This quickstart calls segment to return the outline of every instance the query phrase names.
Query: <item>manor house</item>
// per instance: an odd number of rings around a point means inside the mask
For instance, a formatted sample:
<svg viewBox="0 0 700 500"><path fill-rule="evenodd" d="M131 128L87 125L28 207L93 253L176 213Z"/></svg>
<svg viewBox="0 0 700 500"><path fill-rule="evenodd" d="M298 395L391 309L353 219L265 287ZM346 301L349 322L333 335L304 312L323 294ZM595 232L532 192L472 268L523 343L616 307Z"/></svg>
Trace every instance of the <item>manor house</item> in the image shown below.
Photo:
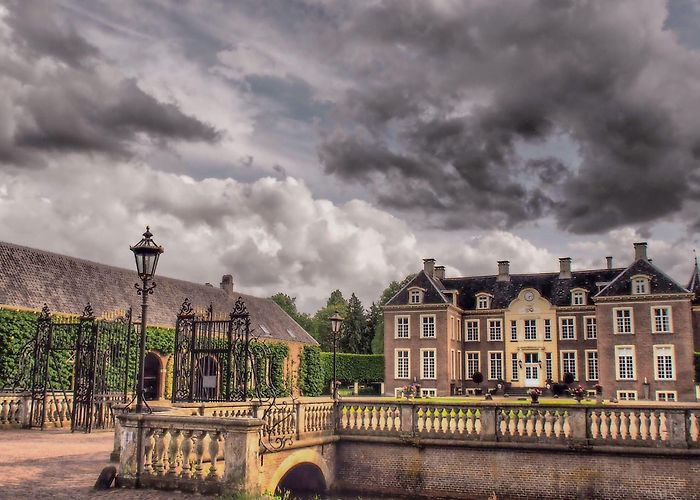
<svg viewBox="0 0 700 500"><path fill-rule="evenodd" d="M592 390L598 385L602 386L605 398L622 400L696 401L693 353L700 344L700 278L696 261L688 286L683 288L647 258L647 243L634 243L634 262L626 267L614 267L610 256L606 268L572 271L570 258L561 258L559 273L511 274L508 261L498 261L498 274L489 276L445 277L445 266L435 266L435 259L424 259L424 269L388 302L384 309L385 341L385 394L396 395L403 387L416 382L424 396L443 396L473 392L478 388L499 388L514 395L533 387L542 388L565 379L569 372L576 383ZM472 379L475 372L483 374L483 383L477 385Z"/></svg>

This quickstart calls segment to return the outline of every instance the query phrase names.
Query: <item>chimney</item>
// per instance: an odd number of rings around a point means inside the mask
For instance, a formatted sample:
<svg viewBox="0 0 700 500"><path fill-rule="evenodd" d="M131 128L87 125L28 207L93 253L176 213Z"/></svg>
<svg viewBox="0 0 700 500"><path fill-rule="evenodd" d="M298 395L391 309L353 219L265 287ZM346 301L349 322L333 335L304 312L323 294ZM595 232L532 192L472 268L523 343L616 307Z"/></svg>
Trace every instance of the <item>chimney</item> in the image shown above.
<svg viewBox="0 0 700 500"><path fill-rule="evenodd" d="M206 281L205 286L209 287L213 287L213 285L211 283L207 282Z"/></svg>
<svg viewBox="0 0 700 500"><path fill-rule="evenodd" d="M498 272L497 281L501 282L505 282L510 281L509 266L509 261L498 261Z"/></svg>
<svg viewBox="0 0 700 500"><path fill-rule="evenodd" d="M647 242L636 242L638 243L634 243L635 257L635 261L642 259L643 260L648 260L647 255Z"/></svg>
<svg viewBox="0 0 700 500"><path fill-rule="evenodd" d="M569 279L572 277L571 272L571 257L559 258L560 270L559 279Z"/></svg>
<svg viewBox="0 0 700 500"><path fill-rule="evenodd" d="M440 265L442 266L435 266L435 277L441 280L445 278L445 266Z"/></svg>
<svg viewBox="0 0 700 500"><path fill-rule="evenodd" d="M607 269L610 270L612 269L613 265L613 258L612 256L608 256L606 257L607 265Z"/></svg>
<svg viewBox="0 0 700 500"><path fill-rule="evenodd" d="M228 295L233 296L234 284L232 275L228 274L222 276L222 279L220 284L220 288L225 291Z"/></svg>
<svg viewBox="0 0 700 500"><path fill-rule="evenodd" d="M433 258L425 258L427 259L423 259L424 265L423 271L430 277L434 277L435 265L435 259Z"/></svg>

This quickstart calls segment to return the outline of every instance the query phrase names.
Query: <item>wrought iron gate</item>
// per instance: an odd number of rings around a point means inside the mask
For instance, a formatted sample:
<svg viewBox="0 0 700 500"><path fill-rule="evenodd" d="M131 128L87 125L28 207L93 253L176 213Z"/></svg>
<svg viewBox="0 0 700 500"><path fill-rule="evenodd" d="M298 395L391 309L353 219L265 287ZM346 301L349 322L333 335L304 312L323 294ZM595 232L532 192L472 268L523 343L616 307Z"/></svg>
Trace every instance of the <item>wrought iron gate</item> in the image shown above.
<svg viewBox="0 0 700 500"><path fill-rule="evenodd" d="M20 368L15 388L28 390L31 398L28 421L30 426L44 428L50 412L60 412L70 415L71 429L89 432L94 428L109 428L115 423L111 404L125 402L135 383L136 357L136 334L132 326L130 309L125 316L111 321L96 320L89 302L80 318L56 320L52 319L49 309L45 305L38 320L35 338L24 348L19 361Z"/></svg>

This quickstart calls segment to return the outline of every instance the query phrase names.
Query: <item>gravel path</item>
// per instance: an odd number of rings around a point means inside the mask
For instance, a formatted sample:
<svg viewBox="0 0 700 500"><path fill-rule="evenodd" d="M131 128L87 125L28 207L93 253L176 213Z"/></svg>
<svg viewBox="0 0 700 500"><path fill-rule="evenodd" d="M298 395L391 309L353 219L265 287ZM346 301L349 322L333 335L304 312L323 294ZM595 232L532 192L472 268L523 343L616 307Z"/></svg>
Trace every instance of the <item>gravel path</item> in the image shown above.
<svg viewBox="0 0 700 500"><path fill-rule="evenodd" d="M2 445L0 455L0 499L14 500L27 499L52 499L56 500L79 499L175 499L204 498L199 495L147 490L112 489L107 491L99 492L92 489L101 469L109 464L109 457L113 443L113 432L96 432L89 434L53 430L49 431L29 430L0 430L0 441Z"/></svg>

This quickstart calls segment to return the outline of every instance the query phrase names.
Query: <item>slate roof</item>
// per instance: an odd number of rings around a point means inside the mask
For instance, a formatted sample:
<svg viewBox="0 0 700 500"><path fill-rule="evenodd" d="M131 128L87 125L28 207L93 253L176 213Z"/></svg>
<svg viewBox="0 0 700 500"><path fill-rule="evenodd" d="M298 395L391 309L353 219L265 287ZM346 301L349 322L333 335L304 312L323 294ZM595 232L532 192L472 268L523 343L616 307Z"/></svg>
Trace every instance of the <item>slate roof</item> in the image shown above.
<svg viewBox="0 0 700 500"><path fill-rule="evenodd" d="M438 279L429 277L422 269L412 281L403 288L389 301L387 305L398 304L407 304L409 299L409 288L416 287L424 289L423 303L428 304L438 304L452 302L441 292L444 288Z"/></svg>
<svg viewBox="0 0 700 500"><path fill-rule="evenodd" d="M636 275L646 275L650 277L650 294L688 293L688 290L680 285L649 261L644 259L638 259L623 272L605 288L596 296L598 297L622 296L631 294L631 278Z"/></svg>
<svg viewBox="0 0 700 500"><path fill-rule="evenodd" d="M133 286L139 279L134 271L0 241L0 304L39 310L45 302L53 313L80 314L89 300L97 316L121 309L133 308L135 319L140 315L140 299ZM157 287L154 294L149 297L148 324L164 326L174 326L177 314L183 301L188 297L194 307L207 308L211 303L215 314L228 314L239 296L244 300L251 316L252 325L261 338L298 342L306 344L318 344L315 340L274 302L270 300L236 292L231 295L219 288L156 275Z"/></svg>

